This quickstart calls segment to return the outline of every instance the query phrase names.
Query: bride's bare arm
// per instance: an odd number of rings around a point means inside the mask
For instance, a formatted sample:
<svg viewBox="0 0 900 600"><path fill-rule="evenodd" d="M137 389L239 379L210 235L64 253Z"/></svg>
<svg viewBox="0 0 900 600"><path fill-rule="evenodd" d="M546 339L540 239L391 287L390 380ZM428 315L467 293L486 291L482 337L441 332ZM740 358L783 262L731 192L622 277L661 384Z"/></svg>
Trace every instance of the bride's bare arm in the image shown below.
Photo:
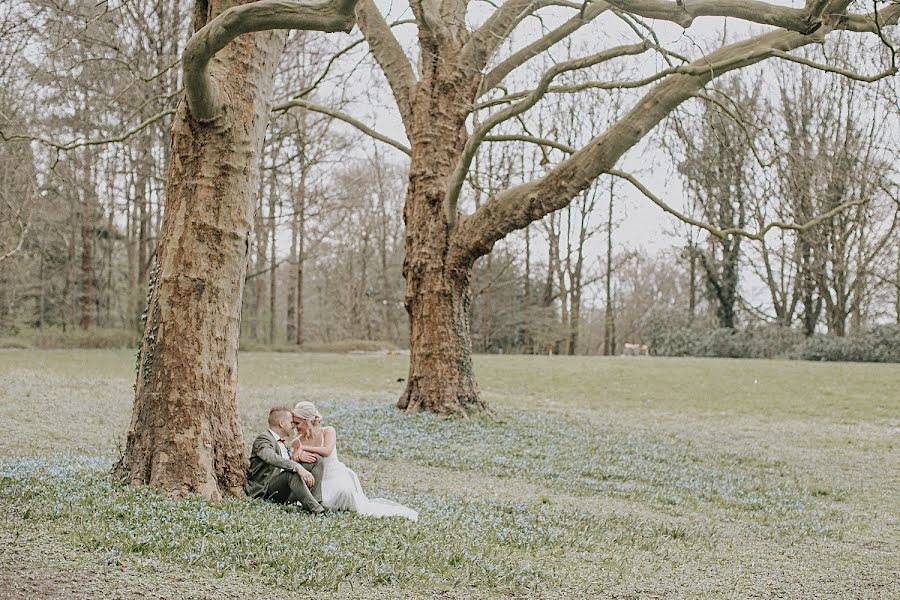
<svg viewBox="0 0 900 600"><path fill-rule="evenodd" d="M334 450L336 443L336 433L333 427L323 427L324 440L322 446L304 446L302 451L313 453L322 456L329 456Z"/></svg>

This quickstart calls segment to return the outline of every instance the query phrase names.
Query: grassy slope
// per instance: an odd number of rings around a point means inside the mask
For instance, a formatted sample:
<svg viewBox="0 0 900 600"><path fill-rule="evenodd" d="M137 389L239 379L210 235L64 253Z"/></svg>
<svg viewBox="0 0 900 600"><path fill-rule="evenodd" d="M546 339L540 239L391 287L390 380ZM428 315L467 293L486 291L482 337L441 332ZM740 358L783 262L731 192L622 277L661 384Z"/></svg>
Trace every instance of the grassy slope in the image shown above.
<svg viewBox="0 0 900 600"><path fill-rule="evenodd" d="M425 416L401 417L390 408L406 374L405 356L242 354L240 405L248 436L257 433L269 404L315 400L338 428L343 458L358 470L368 491L419 507L421 522L371 521L344 514L320 522L264 505L229 503L211 507L200 501L172 503L145 492L110 487L102 473L130 419L131 353L102 351L0 351L0 508L8 515L0 527L0 542L16 540L2 562L21 566L0 576L0 587L29 589L26 574L58 591L116 589L124 597L166 589L170 597L203 596L209 588L231 597L272 594L270 572L301 597L305 588L339 589L349 597L428 595L437 590L455 596L584 596L890 597L898 593L900 518L900 367L889 365L756 361L485 356L477 359L478 381L497 414L494 420L449 421ZM282 530L286 544L260 554L257 531ZM45 428L69 459L51 458L50 449L34 442L35 432ZM68 559L52 568L43 553L49 546L56 561Z"/></svg>

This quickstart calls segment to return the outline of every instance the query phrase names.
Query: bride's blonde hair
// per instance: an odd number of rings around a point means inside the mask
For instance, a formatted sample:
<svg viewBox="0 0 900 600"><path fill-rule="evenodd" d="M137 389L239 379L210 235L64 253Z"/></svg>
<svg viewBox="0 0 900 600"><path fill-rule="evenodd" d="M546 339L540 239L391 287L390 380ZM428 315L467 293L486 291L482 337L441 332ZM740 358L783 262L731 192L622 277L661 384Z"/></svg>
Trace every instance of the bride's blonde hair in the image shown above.
<svg viewBox="0 0 900 600"><path fill-rule="evenodd" d="M322 421L322 416L313 403L306 401L302 401L297 403L292 411L295 417L307 424L307 428L309 429L320 426Z"/></svg>

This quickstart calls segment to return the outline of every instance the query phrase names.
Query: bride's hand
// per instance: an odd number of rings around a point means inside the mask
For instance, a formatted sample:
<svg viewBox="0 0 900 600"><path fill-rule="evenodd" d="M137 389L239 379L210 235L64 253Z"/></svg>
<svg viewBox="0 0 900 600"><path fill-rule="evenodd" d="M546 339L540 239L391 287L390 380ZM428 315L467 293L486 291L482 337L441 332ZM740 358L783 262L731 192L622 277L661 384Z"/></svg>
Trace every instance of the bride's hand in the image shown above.
<svg viewBox="0 0 900 600"><path fill-rule="evenodd" d="M301 462L306 463L313 463L317 462L317 455L307 452L301 451L298 454L298 458L294 460Z"/></svg>

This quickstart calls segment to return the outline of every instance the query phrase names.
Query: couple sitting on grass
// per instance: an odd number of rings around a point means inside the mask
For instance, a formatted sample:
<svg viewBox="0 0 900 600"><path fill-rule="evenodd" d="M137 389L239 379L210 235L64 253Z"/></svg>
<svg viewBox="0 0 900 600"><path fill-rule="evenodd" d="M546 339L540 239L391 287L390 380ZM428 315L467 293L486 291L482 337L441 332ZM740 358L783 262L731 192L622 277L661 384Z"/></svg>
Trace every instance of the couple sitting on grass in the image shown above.
<svg viewBox="0 0 900 600"><path fill-rule="evenodd" d="M402 516L415 521L419 515L416 511L386 499L369 499L363 492L356 473L337 458L336 433L333 427L322 427L322 416L311 402L300 402L292 409L280 406L271 408L268 417L268 430L258 435L252 446L249 472L245 490L248 496L282 504L300 504L306 510L314 514L321 514L327 511L351 511L368 516ZM299 435L290 442L290 452L286 441L295 431Z"/></svg>

